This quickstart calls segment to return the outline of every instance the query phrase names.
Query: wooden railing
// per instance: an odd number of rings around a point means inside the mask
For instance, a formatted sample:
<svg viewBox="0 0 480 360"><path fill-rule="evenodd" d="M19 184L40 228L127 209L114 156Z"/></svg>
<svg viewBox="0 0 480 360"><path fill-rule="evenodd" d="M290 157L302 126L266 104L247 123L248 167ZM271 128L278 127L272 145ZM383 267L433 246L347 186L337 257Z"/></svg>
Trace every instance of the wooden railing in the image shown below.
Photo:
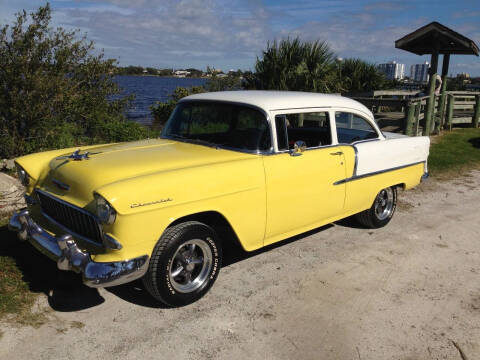
<svg viewBox="0 0 480 360"><path fill-rule="evenodd" d="M383 91L381 92L373 92L370 97L364 96L353 96L352 98L360 102L370 109L377 117L381 114L402 114L397 118L400 124L400 131L408 135L413 136L425 134L425 114L427 111L429 96L419 97L412 97L412 91ZM457 124L470 124L474 127L478 127L480 115L480 93L468 92L447 92L442 96L435 96L434 98L432 130L438 132L442 129L450 129Z"/></svg>

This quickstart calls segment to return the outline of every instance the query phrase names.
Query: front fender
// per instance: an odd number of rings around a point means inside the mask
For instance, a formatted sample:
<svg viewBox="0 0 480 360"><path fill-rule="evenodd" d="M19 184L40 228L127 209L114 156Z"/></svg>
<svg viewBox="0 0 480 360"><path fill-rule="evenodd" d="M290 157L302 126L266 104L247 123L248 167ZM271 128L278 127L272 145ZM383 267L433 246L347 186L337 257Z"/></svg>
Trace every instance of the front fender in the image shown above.
<svg viewBox="0 0 480 360"><path fill-rule="evenodd" d="M263 161L260 156L254 155L250 158L177 170L172 170L119 181L99 188L95 192L104 197L114 207L118 214L116 222L106 230L114 235L123 245L123 250L103 255L98 255L95 261L114 261L116 257L134 257L138 254L151 254L156 243L163 232L174 221L185 216L208 211L215 211L223 215L231 225L245 250L252 250L262 246L265 228L266 214L266 197Z"/></svg>

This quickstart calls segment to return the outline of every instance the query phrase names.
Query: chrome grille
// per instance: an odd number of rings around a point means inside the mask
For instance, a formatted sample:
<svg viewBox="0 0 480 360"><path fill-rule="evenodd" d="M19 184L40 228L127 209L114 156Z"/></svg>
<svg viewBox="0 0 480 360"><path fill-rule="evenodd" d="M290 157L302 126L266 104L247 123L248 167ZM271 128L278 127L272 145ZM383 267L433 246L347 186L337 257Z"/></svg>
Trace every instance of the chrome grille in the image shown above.
<svg viewBox="0 0 480 360"><path fill-rule="evenodd" d="M99 245L102 245L102 236L100 228L94 216L84 210L54 197L41 191L37 190L36 192L38 196L43 213L68 230L82 237Z"/></svg>

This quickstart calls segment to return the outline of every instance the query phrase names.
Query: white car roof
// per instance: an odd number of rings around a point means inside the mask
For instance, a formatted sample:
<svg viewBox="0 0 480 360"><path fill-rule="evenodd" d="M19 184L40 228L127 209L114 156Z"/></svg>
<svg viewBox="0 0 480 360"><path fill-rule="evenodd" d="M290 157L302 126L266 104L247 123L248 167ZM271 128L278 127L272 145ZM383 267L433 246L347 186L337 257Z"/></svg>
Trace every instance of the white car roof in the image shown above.
<svg viewBox="0 0 480 360"><path fill-rule="evenodd" d="M203 93L187 96L179 101L201 100L220 101L225 101L252 105L260 108L267 112L275 110L283 110L297 108L332 107L340 107L354 109L372 116L368 108L355 100L337 95L305 92L283 91L241 90L243 91L230 91Z"/></svg>

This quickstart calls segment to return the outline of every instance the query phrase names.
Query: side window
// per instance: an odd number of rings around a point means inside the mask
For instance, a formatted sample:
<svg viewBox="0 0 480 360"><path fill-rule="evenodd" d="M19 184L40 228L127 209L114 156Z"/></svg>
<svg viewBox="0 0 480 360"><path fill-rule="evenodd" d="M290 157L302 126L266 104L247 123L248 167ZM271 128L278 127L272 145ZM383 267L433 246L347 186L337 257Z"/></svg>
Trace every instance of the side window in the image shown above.
<svg viewBox="0 0 480 360"><path fill-rule="evenodd" d="M335 120L337 132L338 142L340 143L349 144L357 141L378 138L377 132L367 120L355 114L346 112L335 112Z"/></svg>
<svg viewBox="0 0 480 360"><path fill-rule="evenodd" d="M283 150L292 149L296 141L304 141L308 148L313 148L332 144L331 130L328 112L313 112L311 113L298 113L277 115L275 118L277 133L278 149Z"/></svg>

